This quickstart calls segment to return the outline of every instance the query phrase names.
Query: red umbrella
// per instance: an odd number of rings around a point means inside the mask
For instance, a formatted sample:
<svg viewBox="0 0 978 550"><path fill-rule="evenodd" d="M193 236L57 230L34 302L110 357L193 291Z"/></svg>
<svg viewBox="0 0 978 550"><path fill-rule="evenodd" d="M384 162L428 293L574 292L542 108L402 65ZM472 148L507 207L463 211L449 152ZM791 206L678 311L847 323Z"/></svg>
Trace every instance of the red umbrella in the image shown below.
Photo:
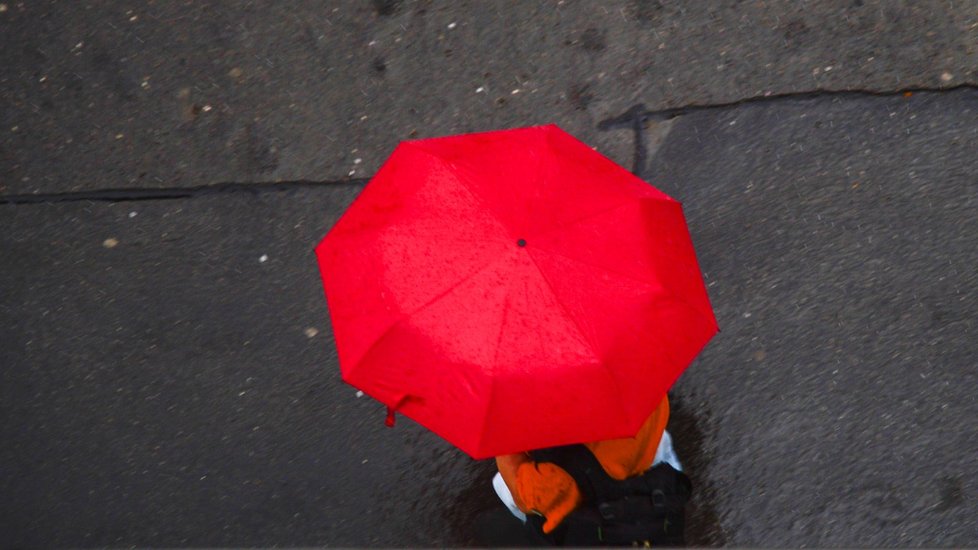
<svg viewBox="0 0 978 550"><path fill-rule="evenodd" d="M483 458L538 448L634 435L668 389L717 330L680 204L553 125L402 142L316 249L334 330L343 380L423 425L474 457Z"/></svg>

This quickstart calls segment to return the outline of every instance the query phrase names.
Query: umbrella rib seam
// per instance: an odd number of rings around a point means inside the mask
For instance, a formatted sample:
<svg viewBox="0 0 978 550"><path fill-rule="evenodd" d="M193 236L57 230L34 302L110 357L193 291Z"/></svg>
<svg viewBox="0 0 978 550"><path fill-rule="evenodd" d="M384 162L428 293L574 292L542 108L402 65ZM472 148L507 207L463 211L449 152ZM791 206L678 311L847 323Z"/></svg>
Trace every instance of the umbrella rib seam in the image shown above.
<svg viewBox="0 0 978 550"><path fill-rule="evenodd" d="M603 271L606 271L631 280L654 286L660 286L666 294L695 312L698 315L715 326L716 321L706 314L699 308L692 304L669 286L661 284L661 282L646 280L620 271L607 266L597 264L575 257L569 255L559 250L548 247L538 247L549 253L557 255L575 262L581 263Z"/></svg>
<svg viewBox="0 0 978 550"><path fill-rule="evenodd" d="M362 363L384 339L386 339L394 329L415 315L444 297L460 286L488 269L500 260L497 259L483 266L469 275L457 281L448 288L420 306L409 312L403 314L394 322L388 327L384 331L370 346L362 355L354 369Z"/></svg>
<svg viewBox="0 0 978 550"><path fill-rule="evenodd" d="M488 261L485 265L468 276L458 281L447 289L430 300L410 312L404 313L398 320L393 323L375 340L361 357L360 361L367 357L380 342L397 326L443 297L462 284L481 273L500 260L502 258L498 258ZM458 174L459 170L457 165L420 145L410 142L403 142L401 146L407 146L455 169L453 173L455 181L487 212L489 212L493 220L505 230L506 226L488 207L475 192L473 192Z"/></svg>
<svg viewBox="0 0 978 550"><path fill-rule="evenodd" d="M640 196L630 195L622 198L621 202L597 212L590 213L580 218L565 222L557 226L543 230L536 238L542 238L552 233L587 221L593 218L615 210L629 204L635 199L659 201L678 203L676 199L670 197L636 175L625 171L628 177L637 180L639 185L642 185L663 196ZM587 144L568 134L555 125L544 126L546 133L546 146L554 156L560 155L554 148L553 133L555 129L559 132L556 139L569 138L578 145L590 149ZM620 166L599 153L598 156L615 167L615 169L622 170ZM541 161L540 166L544 166Z"/></svg>
<svg viewBox="0 0 978 550"><path fill-rule="evenodd" d="M496 389L496 379L495 374L498 369L498 360L500 348L500 344L506 324L506 320L510 309L510 291L507 290L504 309L499 331L496 342L496 348L493 359L491 370L488 374L489 382L489 395L486 401L486 408L483 417L483 424L478 443L477 448L481 454L483 447L483 441L489 421L489 416L492 409L492 404L495 397Z"/></svg>
<svg viewBox="0 0 978 550"><path fill-rule="evenodd" d="M613 205L595 212L589 213L586 215L563 223L557 226L549 228L538 235L537 239L543 239L549 235L558 231L563 230L576 225L590 221L595 218L609 213L624 207L634 204L634 197L624 197L621 202L618 202ZM667 202L666 199L653 198L649 197L643 197L638 200L651 200Z"/></svg>
<svg viewBox="0 0 978 550"><path fill-rule="evenodd" d="M567 308L559 298L552 284L531 253L528 255L553 296L555 301L575 326L590 348L592 353L595 357L612 382L618 395L623 396L619 382L612 374L608 368L603 356L598 352L598 348L592 340L589 334L583 330L578 320ZM624 425L627 424L627 417L622 400L618 400L619 408L619 415Z"/></svg>
<svg viewBox="0 0 978 550"><path fill-rule="evenodd" d="M469 176L468 171L454 162L443 157L419 145L408 142L419 151L447 165L453 169L452 174L455 180L476 202L483 211L487 212L490 216L500 227L506 233L511 233L510 229L493 209L486 202L478 193L476 193L463 176Z"/></svg>
<svg viewBox="0 0 978 550"><path fill-rule="evenodd" d="M656 286L657 282L634 276L620 271L607 266L601 265L578 258L567 254L559 250L543 246L538 248L548 253L553 254L578 263L586 265L601 271L605 271L626 279L652 286Z"/></svg>

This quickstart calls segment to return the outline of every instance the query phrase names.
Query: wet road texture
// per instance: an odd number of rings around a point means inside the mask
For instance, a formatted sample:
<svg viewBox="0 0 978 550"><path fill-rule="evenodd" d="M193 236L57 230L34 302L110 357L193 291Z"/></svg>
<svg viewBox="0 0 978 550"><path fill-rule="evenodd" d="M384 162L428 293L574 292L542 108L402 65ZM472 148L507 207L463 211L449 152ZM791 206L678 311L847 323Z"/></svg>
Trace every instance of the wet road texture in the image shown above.
<svg viewBox="0 0 978 550"><path fill-rule="evenodd" d="M96 546L436 546L477 544L473 527L477 515L499 507L489 483L494 464L474 461L406 419L387 430L382 407L341 382L312 248L363 186L357 181L169 199L79 200L38 204L0 204L0 365L0 538L13 547ZM978 439L974 323L978 230L975 213L978 196L978 91L963 89L944 93L826 95L769 99L640 121L639 139L665 136L636 169L654 185L682 201L722 331L674 387L671 431L696 487L687 536L696 545L777 546L970 546L978 543ZM625 127L605 131L629 149L636 134Z"/></svg>

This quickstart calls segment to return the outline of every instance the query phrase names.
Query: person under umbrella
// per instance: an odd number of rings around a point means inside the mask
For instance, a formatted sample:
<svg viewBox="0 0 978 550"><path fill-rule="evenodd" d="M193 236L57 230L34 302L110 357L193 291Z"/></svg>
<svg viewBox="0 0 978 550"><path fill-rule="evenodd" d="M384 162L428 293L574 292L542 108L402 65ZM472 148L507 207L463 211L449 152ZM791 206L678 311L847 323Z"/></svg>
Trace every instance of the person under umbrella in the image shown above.
<svg viewBox="0 0 978 550"><path fill-rule="evenodd" d="M563 449L564 468L550 461L539 461L534 458L553 458L539 452L515 453L496 457L498 471L492 484L500 499L514 516L526 525L529 543L576 546L648 544L658 546L683 546L684 505L689 496L690 486L672 446L671 435L665 430L669 416L669 399L664 398L635 436L589 443L579 447ZM657 473L636 485L631 498L643 493L651 500L653 490L662 497L662 506L632 510L633 516L625 518L602 518L600 507L610 508L618 493L602 494L589 478L599 476L600 487L645 474L655 468ZM584 453L592 453L598 464L587 463ZM597 472L587 473L588 466L601 468L606 475Z"/></svg>
<svg viewBox="0 0 978 550"><path fill-rule="evenodd" d="M550 535L591 512L601 517L597 542L609 542L606 522L630 517L639 500L657 509L675 504L673 497L683 492L663 489L659 467L647 468L659 447L668 413L665 393L718 330L680 204L554 125L403 142L316 248L343 379L387 406L390 425L397 411L420 423L475 459L499 457L501 474L519 509L542 512L541 534ZM569 487L558 469L571 476L578 491L546 503L545 488ZM554 475L537 477L529 468Z"/></svg>

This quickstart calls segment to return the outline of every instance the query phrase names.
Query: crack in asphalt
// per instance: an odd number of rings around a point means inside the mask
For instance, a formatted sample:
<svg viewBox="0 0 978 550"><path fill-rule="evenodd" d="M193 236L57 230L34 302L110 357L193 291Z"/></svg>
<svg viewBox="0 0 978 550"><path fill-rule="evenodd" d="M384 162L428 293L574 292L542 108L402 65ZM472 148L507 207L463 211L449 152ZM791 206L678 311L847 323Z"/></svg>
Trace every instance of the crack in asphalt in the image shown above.
<svg viewBox="0 0 978 550"><path fill-rule="evenodd" d="M185 187L147 188L125 188L40 194L26 194L0 195L0 205L9 204L19 205L70 202L118 202L184 199L219 194L233 194L237 193L254 195L345 184L364 185L369 178L354 178L345 180L325 181L299 180L275 182L231 182Z"/></svg>
<svg viewBox="0 0 978 550"><path fill-rule="evenodd" d="M857 89L827 90L822 89L803 92L794 92L754 96L728 102L707 104L692 104L684 106L653 110L646 109L643 103L636 104L623 113L603 120L598 123L598 130L605 131L619 129L631 129L634 134L634 146L632 168L632 173L643 179L646 170L648 153L645 143L644 127L646 121L663 121L698 112L739 108L748 105L789 100L789 101L831 99L888 98L913 95L918 93L935 94L949 93L967 89L978 91L978 84L965 83L956 86L935 88L923 87L914 87L891 91L880 91Z"/></svg>
<svg viewBox="0 0 978 550"><path fill-rule="evenodd" d="M856 89L805 91L754 96L728 102L705 104L695 104L661 109L649 110L641 103L634 105L623 113L600 121L597 127L600 131L630 129L634 134L632 173L643 178L647 163L648 150L645 141L644 126L647 121L663 121L698 112L731 109L753 104L783 101L830 99L858 99L870 97L886 98L911 95L916 93L939 94L948 93L966 89L978 91L978 84L967 83L949 87L914 87L891 91L879 91ZM370 178L347 179L319 181L301 180L274 182L228 182L185 187L145 188L123 188L53 193L20 194L0 195L0 205L23 205L68 202L120 202L185 199L217 194L245 193L258 194L280 192L303 188L321 187L342 184L365 185Z"/></svg>
<svg viewBox="0 0 978 550"><path fill-rule="evenodd" d="M966 83L949 87L913 87L890 91L879 91L855 89L828 90L822 89L803 92L792 92L754 96L728 102L704 104L695 104L655 110L646 110L642 104L634 106L621 115L602 120L598 125L598 130L606 130L631 126L634 117L639 117L643 120L665 120L696 112L740 107L750 104L790 100L849 98L855 99L871 97L887 98L919 93L939 94L954 92L965 89L978 90L978 84Z"/></svg>

